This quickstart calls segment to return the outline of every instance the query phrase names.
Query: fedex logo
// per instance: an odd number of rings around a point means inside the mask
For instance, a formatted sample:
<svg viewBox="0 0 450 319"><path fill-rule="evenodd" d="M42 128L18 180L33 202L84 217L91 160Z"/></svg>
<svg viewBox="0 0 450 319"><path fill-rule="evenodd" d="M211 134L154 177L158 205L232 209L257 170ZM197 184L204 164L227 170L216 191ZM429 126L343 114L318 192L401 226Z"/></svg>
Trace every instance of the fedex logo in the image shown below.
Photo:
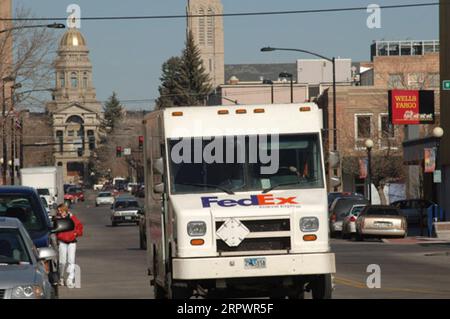
<svg viewBox="0 0 450 319"><path fill-rule="evenodd" d="M281 205L292 204L296 205L300 204L296 202L296 196L290 197L275 197L270 194L262 194L260 195L251 195L250 198L246 198L238 200L228 199L218 200L218 197L201 197L202 203L203 208L209 208L214 203L222 207L246 206L260 206Z"/></svg>

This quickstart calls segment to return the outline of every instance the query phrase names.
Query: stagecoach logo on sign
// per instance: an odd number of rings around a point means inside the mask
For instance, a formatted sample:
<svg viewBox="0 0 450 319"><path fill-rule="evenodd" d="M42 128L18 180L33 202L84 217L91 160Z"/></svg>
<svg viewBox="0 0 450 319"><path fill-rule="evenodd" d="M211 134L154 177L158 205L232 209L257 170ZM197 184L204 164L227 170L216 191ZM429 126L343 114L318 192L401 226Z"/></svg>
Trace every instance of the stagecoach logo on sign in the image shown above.
<svg viewBox="0 0 450 319"><path fill-rule="evenodd" d="M262 194L260 195L252 195L247 198L237 199L220 199L215 196L205 197L201 197L202 204L203 208L209 208L213 206L217 206L226 208L229 207L237 207L235 206L247 207L254 206L262 208L280 208L295 207L299 207L300 205L297 200L297 196L287 197L276 197L271 194Z"/></svg>
<svg viewBox="0 0 450 319"><path fill-rule="evenodd" d="M389 93L389 115L391 124L396 125L406 125L429 124L434 124L434 91L416 90L391 90Z"/></svg>

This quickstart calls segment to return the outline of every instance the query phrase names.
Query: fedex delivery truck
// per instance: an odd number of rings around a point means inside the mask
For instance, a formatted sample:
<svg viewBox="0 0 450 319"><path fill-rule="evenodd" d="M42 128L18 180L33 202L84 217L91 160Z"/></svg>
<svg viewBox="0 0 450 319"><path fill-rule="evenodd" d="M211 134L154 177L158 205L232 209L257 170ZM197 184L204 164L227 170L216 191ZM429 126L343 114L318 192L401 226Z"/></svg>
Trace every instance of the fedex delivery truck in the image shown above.
<svg viewBox="0 0 450 319"><path fill-rule="evenodd" d="M35 188L40 196L45 198L47 202L50 207L56 204L63 203L63 198L64 194L63 187L63 168L59 166L60 167L43 167L23 168L20 170L21 178L21 185Z"/></svg>
<svg viewBox="0 0 450 319"><path fill-rule="evenodd" d="M156 298L188 298L193 295L238 297L243 296L268 296L276 298L303 298L306 292L311 292L313 298L332 298L332 276L335 272L335 255L330 251L327 196L322 139L322 111L313 103L283 105L191 107L168 108L150 113L145 117L145 171L146 209L141 221L141 234L148 254L148 270L154 289Z"/></svg>

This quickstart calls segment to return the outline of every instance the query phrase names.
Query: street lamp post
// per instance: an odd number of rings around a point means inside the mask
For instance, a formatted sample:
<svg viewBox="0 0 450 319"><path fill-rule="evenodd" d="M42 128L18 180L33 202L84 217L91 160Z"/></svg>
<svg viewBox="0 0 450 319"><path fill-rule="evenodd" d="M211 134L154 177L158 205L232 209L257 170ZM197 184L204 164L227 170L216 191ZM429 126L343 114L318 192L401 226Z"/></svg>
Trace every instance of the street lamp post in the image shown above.
<svg viewBox="0 0 450 319"><path fill-rule="evenodd" d="M3 154L2 159L3 157L2 170L2 177L3 185L7 185L7 178L6 174L7 170L7 164L8 160L7 158L6 125L6 83L15 81L15 78L11 77L12 76L7 76L2 79L2 150Z"/></svg>
<svg viewBox="0 0 450 319"><path fill-rule="evenodd" d="M315 56L328 61L332 63L333 75L333 151L337 151L337 128L336 105L337 101L336 96L336 67L335 65L336 61L335 57L331 58L309 51L301 49L283 48L265 47L260 50L262 52L285 51L290 51L299 52ZM326 123L326 128L328 128L328 123ZM327 111L328 114L328 110Z"/></svg>
<svg viewBox="0 0 450 319"><path fill-rule="evenodd" d="M433 136L435 137L436 141L436 160L435 158L436 164L436 171L440 173L441 174L440 152L440 143L441 139L444 134L444 130L440 127L435 127L433 130ZM436 195L437 203L440 204L440 187L437 189L439 190ZM444 219L445 221L445 217L444 215Z"/></svg>
<svg viewBox="0 0 450 319"><path fill-rule="evenodd" d="M15 185L15 158L16 158L15 154L16 148L15 137L16 133L15 126L15 119L13 115L11 118L11 159L13 164L11 166L11 185ZM17 83L12 86L11 87L11 96L10 94L11 102L11 107L10 109L13 113L15 108L14 101L15 103L14 96L14 91L22 87L21 83Z"/></svg>
<svg viewBox="0 0 450 319"><path fill-rule="evenodd" d="M374 144L373 140L369 139L368 138L365 142L365 147L366 145L368 159L367 168L367 174L368 194L368 199L371 206L372 203L372 169L371 158L371 152L374 145Z"/></svg>
<svg viewBox="0 0 450 319"><path fill-rule="evenodd" d="M289 78L290 80L290 89L291 103L294 103L293 85L293 74L285 72L283 72L279 74L280 79L281 78Z"/></svg>

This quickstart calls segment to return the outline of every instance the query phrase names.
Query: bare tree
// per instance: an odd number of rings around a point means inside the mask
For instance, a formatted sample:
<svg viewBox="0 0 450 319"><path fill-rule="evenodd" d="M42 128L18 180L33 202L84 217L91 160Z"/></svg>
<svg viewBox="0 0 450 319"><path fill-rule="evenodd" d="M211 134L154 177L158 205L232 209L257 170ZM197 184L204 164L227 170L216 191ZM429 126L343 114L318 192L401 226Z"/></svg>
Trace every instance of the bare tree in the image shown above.
<svg viewBox="0 0 450 319"><path fill-rule="evenodd" d="M30 104L43 106L46 103L38 97L43 95L36 94L36 91L48 89L51 85L54 78L54 54L56 50L56 36L55 32L46 28L24 28L37 23L26 20L19 20L33 17L29 9L22 8L18 8L15 13L15 17L20 19L11 23L7 29L14 29L0 34L0 56L7 57L0 59L0 74L2 78L9 77L15 78L15 83L20 83L22 86L21 91L30 92L19 97L23 105Z"/></svg>

